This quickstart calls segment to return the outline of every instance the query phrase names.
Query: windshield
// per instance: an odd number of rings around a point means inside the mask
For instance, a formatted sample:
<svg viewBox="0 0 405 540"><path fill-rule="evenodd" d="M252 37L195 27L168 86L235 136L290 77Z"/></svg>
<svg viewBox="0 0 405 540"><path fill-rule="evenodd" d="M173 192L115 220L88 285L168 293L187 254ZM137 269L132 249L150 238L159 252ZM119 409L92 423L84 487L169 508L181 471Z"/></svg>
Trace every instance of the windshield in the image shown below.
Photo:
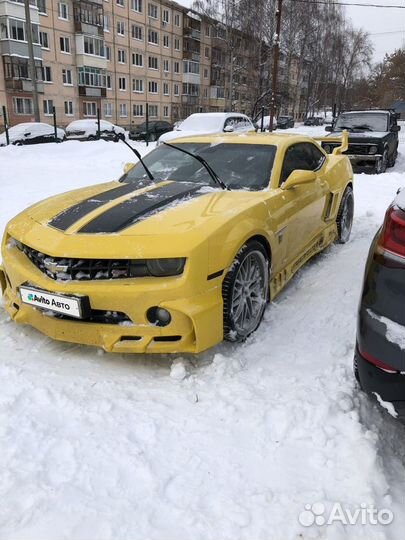
<svg viewBox="0 0 405 540"><path fill-rule="evenodd" d="M217 131L221 130L223 121L223 117L213 117L191 116L182 122L178 129L186 131L193 131L202 132L213 131Z"/></svg>
<svg viewBox="0 0 405 540"><path fill-rule="evenodd" d="M276 150L276 146L248 144L226 144L222 143L213 145L202 143L185 143L176 145L203 157L226 185L233 189L244 189L259 190L268 187ZM205 167L194 158L180 151L163 144L143 158L146 165L157 181L172 180L183 182L194 182L198 184L213 185L213 181ZM147 177L143 165L139 163L120 180L126 182L137 182Z"/></svg>
<svg viewBox="0 0 405 540"><path fill-rule="evenodd" d="M388 128L388 115L384 113L374 113L345 113L340 115L336 123L335 129L340 130L344 129L364 131L386 132Z"/></svg>
<svg viewBox="0 0 405 540"><path fill-rule="evenodd" d="M288 119L289 118L285 116L281 116L280 115L279 120L282 120L283 121Z"/></svg>

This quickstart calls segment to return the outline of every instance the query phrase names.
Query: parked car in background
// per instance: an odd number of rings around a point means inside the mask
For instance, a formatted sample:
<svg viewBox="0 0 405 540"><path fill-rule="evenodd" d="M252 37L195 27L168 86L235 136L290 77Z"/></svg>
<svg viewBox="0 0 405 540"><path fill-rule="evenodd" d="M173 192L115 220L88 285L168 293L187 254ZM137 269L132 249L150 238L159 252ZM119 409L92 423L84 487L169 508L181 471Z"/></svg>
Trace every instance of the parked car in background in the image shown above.
<svg viewBox="0 0 405 540"><path fill-rule="evenodd" d="M9 143L15 145L22 145L46 143L51 142L55 142L55 137L54 126L44 123L30 122L32 123L20 123L8 129L9 137ZM61 142L65 140L66 137L64 129L57 128L57 138L56 142ZM6 134L5 132L0 135L0 146L7 146L7 141Z"/></svg>
<svg viewBox="0 0 405 540"><path fill-rule="evenodd" d="M367 261L358 317L356 350L354 361L354 371L361 388L371 394L376 394L385 402L391 402L399 416L405 419L405 257L405 189L403 189L387 210L384 223L373 240Z"/></svg>
<svg viewBox="0 0 405 540"><path fill-rule="evenodd" d="M198 135L211 134L229 132L240 132L255 131L255 128L248 116L238 113L196 113L191 115L185 120L181 124L177 129L164 134L159 138L159 142L169 142L176 139Z"/></svg>
<svg viewBox="0 0 405 540"><path fill-rule="evenodd" d="M362 111L350 111L341 113L333 126L327 126L325 130L331 132L332 137L338 135L344 130L349 130L349 147L346 153L349 157L353 167L357 171L369 172L379 174L385 172L387 168L395 165L398 153L398 133L401 128L397 124L397 116L395 112L390 110L366 110ZM336 144L324 142L322 144L325 151L331 153Z"/></svg>
<svg viewBox="0 0 405 540"><path fill-rule="evenodd" d="M263 128L264 130L268 130L270 125L270 116L264 116L263 119ZM254 125L256 129L260 130L262 126L262 120L260 114L255 121ZM273 128L275 129L277 124L277 120L274 116L273 119Z"/></svg>
<svg viewBox="0 0 405 540"><path fill-rule="evenodd" d="M84 119L74 121L69 124L66 129L66 138L69 140L88 140L86 141L96 140L98 135L98 123L96 119ZM108 140L112 140L117 136L122 139L125 139L126 130L105 120L100 120L100 138Z"/></svg>
<svg viewBox="0 0 405 540"><path fill-rule="evenodd" d="M163 134L173 130L173 126L168 121L149 121L148 124L145 122L137 126L131 128L129 136L131 140L157 141L159 137Z"/></svg>
<svg viewBox="0 0 405 540"><path fill-rule="evenodd" d="M322 126L324 123L324 118L322 117L310 116L309 118L308 116L304 122L305 127L306 126Z"/></svg>
<svg viewBox="0 0 405 540"><path fill-rule="evenodd" d="M294 119L292 116L279 116L277 120L277 129L282 129L293 128L295 124Z"/></svg>

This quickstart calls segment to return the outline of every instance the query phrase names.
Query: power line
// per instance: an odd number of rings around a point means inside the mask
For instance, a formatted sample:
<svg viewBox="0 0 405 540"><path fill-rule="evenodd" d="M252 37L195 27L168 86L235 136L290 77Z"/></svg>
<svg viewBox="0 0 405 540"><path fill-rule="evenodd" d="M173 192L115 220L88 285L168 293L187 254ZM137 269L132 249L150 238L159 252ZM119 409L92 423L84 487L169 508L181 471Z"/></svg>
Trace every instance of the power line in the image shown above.
<svg viewBox="0 0 405 540"><path fill-rule="evenodd" d="M376 8L391 9L405 9L405 5L402 6L398 5L387 5L377 4L355 3L341 2L337 1L319 0L295 0L295 2L299 2L307 4L313 4L330 5L343 6L366 7Z"/></svg>

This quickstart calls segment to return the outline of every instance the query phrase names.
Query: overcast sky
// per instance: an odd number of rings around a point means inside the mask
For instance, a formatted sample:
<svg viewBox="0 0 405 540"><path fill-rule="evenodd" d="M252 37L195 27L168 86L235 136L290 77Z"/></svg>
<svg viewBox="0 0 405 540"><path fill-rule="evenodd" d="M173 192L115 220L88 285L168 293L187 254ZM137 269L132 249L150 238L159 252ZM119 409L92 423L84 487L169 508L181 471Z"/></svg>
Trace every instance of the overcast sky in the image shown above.
<svg viewBox="0 0 405 540"><path fill-rule="evenodd" d="M347 17L351 19L355 27L361 27L371 34L371 38L374 45L374 61L380 61L383 59L386 52L391 53L397 48L405 44L405 9L396 9L365 7L354 7L346 7L346 11ZM405 0L341 0L347 3L357 3L405 6ZM188 7L192 4L192 0L177 0L179 3Z"/></svg>

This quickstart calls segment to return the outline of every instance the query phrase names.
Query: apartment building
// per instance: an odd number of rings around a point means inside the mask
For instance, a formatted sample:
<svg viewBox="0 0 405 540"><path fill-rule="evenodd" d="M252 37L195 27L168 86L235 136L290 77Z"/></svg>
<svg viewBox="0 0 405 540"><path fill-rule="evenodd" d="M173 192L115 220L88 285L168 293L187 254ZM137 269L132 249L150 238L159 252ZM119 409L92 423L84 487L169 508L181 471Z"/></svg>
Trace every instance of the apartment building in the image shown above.
<svg viewBox="0 0 405 540"><path fill-rule="evenodd" d="M29 0L41 121L51 122L55 107L58 125L65 125L74 119L96 117L99 108L101 117L126 127L145 121L147 104L150 119L178 120L186 117L193 112L225 109L225 78L216 76L218 56L212 52L217 37L214 22L170 0L66 0L62 2L47 0ZM24 0L0 0L0 105L6 105L10 124L33 120L32 80L29 65ZM220 62L226 62L223 53Z"/></svg>

